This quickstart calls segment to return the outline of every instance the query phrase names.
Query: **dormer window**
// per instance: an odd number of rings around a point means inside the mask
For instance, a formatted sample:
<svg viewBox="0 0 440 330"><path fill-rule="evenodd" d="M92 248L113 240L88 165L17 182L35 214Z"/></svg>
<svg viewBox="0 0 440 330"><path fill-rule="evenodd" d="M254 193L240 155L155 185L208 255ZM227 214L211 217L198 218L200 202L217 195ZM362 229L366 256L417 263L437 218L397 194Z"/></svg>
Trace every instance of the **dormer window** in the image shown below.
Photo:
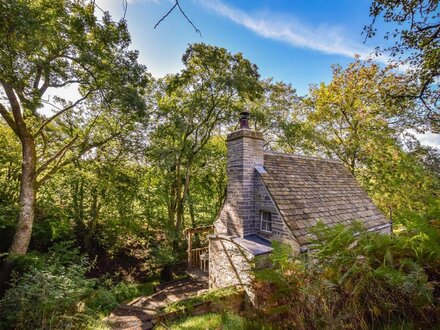
<svg viewBox="0 0 440 330"><path fill-rule="evenodd" d="M260 226L260 230L264 232L271 232L272 230L272 217L270 212L265 211L261 211Z"/></svg>

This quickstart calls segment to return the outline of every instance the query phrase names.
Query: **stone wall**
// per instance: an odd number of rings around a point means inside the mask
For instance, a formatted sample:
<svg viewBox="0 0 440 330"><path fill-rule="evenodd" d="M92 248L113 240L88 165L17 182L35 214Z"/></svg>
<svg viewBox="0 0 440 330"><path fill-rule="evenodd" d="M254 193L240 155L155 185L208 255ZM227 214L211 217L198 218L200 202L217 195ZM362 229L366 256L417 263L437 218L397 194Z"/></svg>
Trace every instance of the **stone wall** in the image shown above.
<svg viewBox="0 0 440 330"><path fill-rule="evenodd" d="M209 284L210 288L221 288L238 285L247 286L252 280L252 272L251 272L253 257L250 253L239 246L239 245L232 241L232 237L223 235L211 235L209 238Z"/></svg>
<svg viewBox="0 0 440 330"><path fill-rule="evenodd" d="M287 225L281 216L266 187L260 175L257 176L255 183L255 231L260 235L270 240L276 240L290 245L295 253L299 253L300 246L296 241ZM267 232L261 231L260 220L262 211L266 211L271 213L272 225L272 232Z"/></svg>
<svg viewBox="0 0 440 330"><path fill-rule="evenodd" d="M262 236L271 239L275 239L281 241L285 241L290 238L288 229L277 209L275 204L272 200L268 191L263 182L261 177L258 176L255 183L255 231ZM262 211L271 212L272 227L272 231L270 232L261 231L260 220Z"/></svg>
<svg viewBox="0 0 440 330"><path fill-rule="evenodd" d="M245 290L247 299L251 304L255 304L255 294L250 285L254 279L253 268L261 268L270 266L269 254L267 254L255 257L250 253L236 243L232 241L233 237L224 235L209 235L209 289L216 289L234 286L242 287Z"/></svg>

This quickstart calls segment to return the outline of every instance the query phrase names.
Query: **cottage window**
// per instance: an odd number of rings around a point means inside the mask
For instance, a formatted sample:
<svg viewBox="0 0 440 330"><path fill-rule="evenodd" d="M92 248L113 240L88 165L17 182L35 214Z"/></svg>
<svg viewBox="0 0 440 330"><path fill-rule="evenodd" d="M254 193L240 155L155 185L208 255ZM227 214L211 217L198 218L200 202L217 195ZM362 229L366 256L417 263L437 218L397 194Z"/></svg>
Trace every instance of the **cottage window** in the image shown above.
<svg viewBox="0 0 440 330"><path fill-rule="evenodd" d="M261 216L260 227L261 231L267 232L271 232L272 230L272 217L270 212L265 211L261 211Z"/></svg>

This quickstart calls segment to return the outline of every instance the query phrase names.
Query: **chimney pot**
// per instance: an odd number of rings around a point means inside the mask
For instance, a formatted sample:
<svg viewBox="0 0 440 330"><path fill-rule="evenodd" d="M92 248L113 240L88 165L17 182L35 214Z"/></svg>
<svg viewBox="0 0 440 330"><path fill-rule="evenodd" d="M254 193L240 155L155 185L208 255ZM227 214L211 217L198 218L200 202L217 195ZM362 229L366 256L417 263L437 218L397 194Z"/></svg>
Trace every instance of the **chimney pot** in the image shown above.
<svg viewBox="0 0 440 330"><path fill-rule="evenodd" d="M239 114L241 114L240 121L240 129L249 129L249 121L248 123L249 117L249 113L248 111L244 111Z"/></svg>

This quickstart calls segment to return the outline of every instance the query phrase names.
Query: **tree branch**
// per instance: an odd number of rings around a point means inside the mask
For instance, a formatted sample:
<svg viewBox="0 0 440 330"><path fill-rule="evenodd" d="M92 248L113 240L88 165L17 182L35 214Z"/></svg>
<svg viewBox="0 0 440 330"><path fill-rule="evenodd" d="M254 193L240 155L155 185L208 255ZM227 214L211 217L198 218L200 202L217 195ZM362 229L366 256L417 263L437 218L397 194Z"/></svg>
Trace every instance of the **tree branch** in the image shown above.
<svg viewBox="0 0 440 330"><path fill-rule="evenodd" d="M195 30L200 36L202 39L202 35L201 32L193 23L188 17L183 10L180 5L178 1L179 0L176 0L176 3L180 11L186 19L192 26Z"/></svg>
<svg viewBox="0 0 440 330"><path fill-rule="evenodd" d="M0 103L0 113L8 125L14 132L17 136L18 134L17 127L12 117L4 106L4 105Z"/></svg>
<svg viewBox="0 0 440 330"><path fill-rule="evenodd" d="M170 10L155 24L154 29L156 29L159 24L163 21L164 21L165 18L174 10L177 5L177 0L176 2Z"/></svg>
<svg viewBox="0 0 440 330"><path fill-rule="evenodd" d="M156 29L162 21L164 21L166 17L168 17L174 10L177 7L182 14L192 27L194 28L195 32L199 34L202 39L202 35L201 32L194 24L189 18L184 11L180 5L179 0L175 0L175 3L169 11L155 24L154 29Z"/></svg>
<svg viewBox="0 0 440 330"><path fill-rule="evenodd" d="M96 90L89 90L85 95L85 96L79 99L75 102L69 106L61 110L43 122L37 130L34 136L36 136L41 133L41 132L44 128L46 126L55 119L64 113L70 110L86 99L89 95L95 91Z"/></svg>
<svg viewBox="0 0 440 330"><path fill-rule="evenodd" d="M11 107L14 120L17 129L14 131L20 139L24 138L29 137L29 133L26 125L23 119L21 111L21 107L12 87L7 83L2 82L2 85L5 92L9 101Z"/></svg>
<svg viewBox="0 0 440 330"><path fill-rule="evenodd" d="M51 157L43 163L40 167L36 172L36 174L37 176L43 172L45 170L46 170L49 165L58 158L62 158L67 150L71 147L78 138L78 135L77 135L74 137L63 147Z"/></svg>

